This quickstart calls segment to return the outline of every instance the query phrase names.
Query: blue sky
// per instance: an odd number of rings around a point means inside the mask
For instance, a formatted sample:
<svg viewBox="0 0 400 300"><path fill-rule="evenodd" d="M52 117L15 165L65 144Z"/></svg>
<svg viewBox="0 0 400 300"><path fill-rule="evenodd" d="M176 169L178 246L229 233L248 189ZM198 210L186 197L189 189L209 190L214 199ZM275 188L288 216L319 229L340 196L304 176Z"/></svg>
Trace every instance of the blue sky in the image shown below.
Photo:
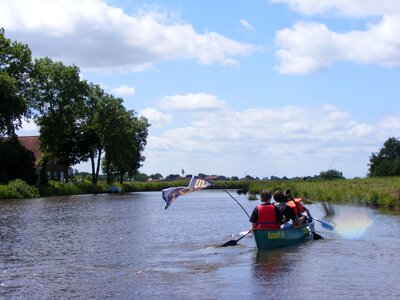
<svg viewBox="0 0 400 300"><path fill-rule="evenodd" d="M197 1L59 0L0 0L0 24L9 38L29 45L35 57L48 57L79 66L83 78L100 85L108 92L124 99L125 106L148 118L151 124L145 155L146 159L140 171L149 174L160 173L165 176L180 173L183 168L188 175L202 173L232 176L313 176L330 167L341 171L346 178L363 177L367 174L370 154L380 149L388 137L400 137L400 2L396 0L325 0L240 0ZM34 123L28 123L18 134L25 135L37 133ZM88 164L82 164L77 169L89 170Z"/></svg>

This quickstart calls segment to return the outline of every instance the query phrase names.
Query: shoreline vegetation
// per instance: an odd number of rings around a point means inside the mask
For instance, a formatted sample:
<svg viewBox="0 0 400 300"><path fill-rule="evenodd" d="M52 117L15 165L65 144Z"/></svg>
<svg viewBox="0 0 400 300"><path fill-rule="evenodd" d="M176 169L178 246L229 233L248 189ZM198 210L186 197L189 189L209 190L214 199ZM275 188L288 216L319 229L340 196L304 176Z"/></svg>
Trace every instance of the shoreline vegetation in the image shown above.
<svg viewBox="0 0 400 300"><path fill-rule="evenodd" d="M352 204L377 208L394 212L400 212L400 177L372 177L360 179L310 180L238 180L214 181L214 185L208 189L234 189L247 191L248 200L256 200L262 189L268 189L272 191L290 189L293 196L301 197L306 203L319 202L325 202L335 204ZM107 193L110 185L100 182L96 186L86 181L65 183L50 181L48 185L43 185L38 187L30 186L21 180L15 180L6 185L0 185L0 200L46 197L87 194L96 194ZM147 191L160 191L166 188L176 186L187 186L189 181L182 179L183 180L143 182L133 181L113 185L121 190L125 193Z"/></svg>

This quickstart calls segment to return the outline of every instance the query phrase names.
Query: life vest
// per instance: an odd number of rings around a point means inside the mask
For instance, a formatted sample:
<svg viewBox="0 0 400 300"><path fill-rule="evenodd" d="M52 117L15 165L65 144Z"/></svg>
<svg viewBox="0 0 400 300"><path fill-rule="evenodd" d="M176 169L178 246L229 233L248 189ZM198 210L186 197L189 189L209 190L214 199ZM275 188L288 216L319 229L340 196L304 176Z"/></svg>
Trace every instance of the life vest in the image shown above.
<svg viewBox="0 0 400 300"><path fill-rule="evenodd" d="M256 223L256 229L280 229L280 225L277 219L274 205L270 204L268 205L259 205L257 206L258 210L258 219Z"/></svg>
<svg viewBox="0 0 400 300"><path fill-rule="evenodd" d="M305 210L304 206L301 203L302 199L300 198L294 198L296 199L291 199L286 202L286 204L292 208L296 214L296 216L301 216L301 215Z"/></svg>

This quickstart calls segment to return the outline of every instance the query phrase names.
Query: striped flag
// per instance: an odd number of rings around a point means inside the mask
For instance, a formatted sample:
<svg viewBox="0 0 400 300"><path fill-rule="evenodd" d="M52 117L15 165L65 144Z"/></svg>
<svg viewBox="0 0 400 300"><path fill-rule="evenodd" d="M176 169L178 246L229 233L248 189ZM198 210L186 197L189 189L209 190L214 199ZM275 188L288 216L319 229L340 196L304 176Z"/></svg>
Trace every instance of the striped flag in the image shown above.
<svg viewBox="0 0 400 300"><path fill-rule="evenodd" d="M213 183L197 177L198 176L193 176L190 182L188 187L173 187L162 190L162 196L166 203L165 208L166 210L174 200L179 196L183 195L202 189L206 188L212 185L213 185Z"/></svg>

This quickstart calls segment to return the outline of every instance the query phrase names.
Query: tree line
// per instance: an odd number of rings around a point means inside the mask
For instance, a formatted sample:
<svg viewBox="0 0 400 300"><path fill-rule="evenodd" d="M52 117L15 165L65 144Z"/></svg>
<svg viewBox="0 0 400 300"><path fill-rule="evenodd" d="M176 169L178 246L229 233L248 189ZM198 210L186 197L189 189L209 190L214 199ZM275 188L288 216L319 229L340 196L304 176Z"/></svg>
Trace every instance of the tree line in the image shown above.
<svg viewBox="0 0 400 300"><path fill-rule="evenodd" d="M35 158L18 143L16 131L21 128L23 120L33 119L39 128L39 135L42 158L41 164L45 167L51 158L57 158L60 165L65 166L66 181L68 182L68 171L71 166L87 161L91 162L91 175L93 184L97 184L100 169L106 174L107 182L111 182L116 178L121 184L125 174L132 176L137 173L145 158L142 154L147 141L149 123L145 117L138 117L134 110L128 110L123 104L123 100L105 92L99 85L91 83L81 78L79 69L76 65L69 66L46 57L32 59L31 51L27 45L5 38L4 29L0 29L0 139L0 182L6 183L16 178L29 179L33 177ZM23 170L17 171L19 165Z"/></svg>

